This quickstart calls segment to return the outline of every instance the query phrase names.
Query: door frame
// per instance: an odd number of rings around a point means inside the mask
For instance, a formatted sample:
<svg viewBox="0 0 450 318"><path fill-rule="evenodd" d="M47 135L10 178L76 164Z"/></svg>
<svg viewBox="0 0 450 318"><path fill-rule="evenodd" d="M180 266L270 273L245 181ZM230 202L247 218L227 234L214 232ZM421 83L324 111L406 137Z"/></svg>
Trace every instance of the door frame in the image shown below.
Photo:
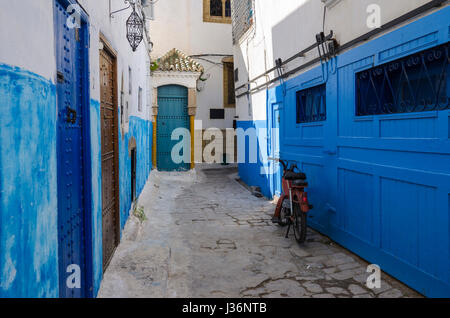
<svg viewBox="0 0 450 318"><path fill-rule="evenodd" d="M153 140L154 143L153 148L153 164L155 169L159 171L158 166L159 162L158 157L158 146L157 148L158 140L158 126L159 122L158 118L160 114L159 113L159 107L160 89L164 87L174 86L183 87L187 93L186 97L187 101L187 105L186 106L188 113L187 117L189 121L188 127L191 135L191 138L189 144L191 156L190 157L191 162L190 162L188 171L192 170L195 166L194 160L195 144L195 129L194 131L195 123L195 115L190 115L190 99L189 87L183 84L177 83L165 83L167 84L160 85L156 87L156 97L158 108L157 114L154 115Z"/></svg>
<svg viewBox="0 0 450 318"><path fill-rule="evenodd" d="M274 158L281 159L281 148L282 138L281 134L282 130L281 128L282 112L284 107L284 102L278 101L274 102L268 104L267 121L267 136L268 140L267 144L268 150L267 152L269 156ZM280 196L282 193L281 182L281 178L280 163L273 161L269 161L269 172L271 175L270 181L272 194L274 196ZM274 116L275 112L278 112L278 149L279 150L275 151L274 146L274 137L276 136L274 132L274 126L275 120L277 120Z"/></svg>
<svg viewBox="0 0 450 318"><path fill-rule="evenodd" d="M80 18L81 26L84 30L82 39L86 46L83 50L82 56L84 63L83 67L82 86L83 95L82 104L82 134L83 158L83 167L84 179L83 183L84 189L83 193L84 197L83 207L84 211L84 222L85 234L84 238L85 254L85 277L84 286L86 298L94 298L93 251L93 237L92 232L93 228L92 213L92 202L91 165L92 161L91 156L91 151L90 96L90 82L89 71L90 67L89 50L89 34L90 24L89 17L84 9L80 6L81 11ZM76 0L53 0L53 8L58 3L66 8L70 5L79 5ZM55 53L57 49L57 41L54 42Z"/></svg>
<svg viewBox="0 0 450 318"><path fill-rule="evenodd" d="M115 50L102 32L99 32L99 42L104 45L102 50L111 55L114 61L113 69L114 73L113 75L114 81L113 92L114 90L114 97L113 101L116 109L113 113L114 115L114 121L116 125L116 132L113 139L114 145L114 153L115 193L116 206L115 211L116 218L115 227L116 236L115 245L115 250L120 242L120 205L119 162L119 143L120 125L118 113L119 98L118 95L118 80L117 51ZM109 259L108 264L103 264L102 268L102 272L104 272L108 266L110 261ZM101 112L101 95L100 97L100 114ZM103 176L102 178L102 188L103 186ZM102 203L102 213L103 211L103 201ZM102 138L100 137L100 143ZM100 52L99 57L100 59ZM103 246L103 239L102 244Z"/></svg>

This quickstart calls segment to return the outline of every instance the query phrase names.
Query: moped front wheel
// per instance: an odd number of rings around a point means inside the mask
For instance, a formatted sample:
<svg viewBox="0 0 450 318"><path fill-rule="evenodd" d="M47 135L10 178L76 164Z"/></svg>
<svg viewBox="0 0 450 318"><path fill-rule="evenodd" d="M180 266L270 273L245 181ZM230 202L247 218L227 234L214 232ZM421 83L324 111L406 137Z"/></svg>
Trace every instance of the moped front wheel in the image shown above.
<svg viewBox="0 0 450 318"><path fill-rule="evenodd" d="M294 231L294 235L297 242L301 244L305 242L306 241L307 227L307 214L301 211L301 209L299 205L298 204L294 204L293 223Z"/></svg>

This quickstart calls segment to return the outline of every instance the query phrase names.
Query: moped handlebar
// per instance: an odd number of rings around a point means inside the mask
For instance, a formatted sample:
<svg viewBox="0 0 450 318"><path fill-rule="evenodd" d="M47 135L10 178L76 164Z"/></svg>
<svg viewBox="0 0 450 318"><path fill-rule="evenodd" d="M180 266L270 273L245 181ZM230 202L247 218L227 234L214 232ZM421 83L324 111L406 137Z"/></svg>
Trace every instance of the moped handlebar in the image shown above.
<svg viewBox="0 0 450 318"><path fill-rule="evenodd" d="M269 160L281 163L283 167L284 171L284 172L288 171L288 162L278 158L274 158L270 157L267 159ZM291 168L292 170L294 166L296 167L298 166L294 165Z"/></svg>

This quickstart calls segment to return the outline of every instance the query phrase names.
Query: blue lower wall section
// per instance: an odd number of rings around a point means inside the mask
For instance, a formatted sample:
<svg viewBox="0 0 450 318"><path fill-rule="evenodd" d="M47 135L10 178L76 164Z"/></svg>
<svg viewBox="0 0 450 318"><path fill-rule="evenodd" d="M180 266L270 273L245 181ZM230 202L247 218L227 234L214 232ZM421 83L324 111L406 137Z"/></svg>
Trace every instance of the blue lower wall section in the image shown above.
<svg viewBox="0 0 450 318"><path fill-rule="evenodd" d="M0 297L58 297L57 196L56 126L56 94L55 85L46 79L24 70L0 64Z"/></svg>
<svg viewBox="0 0 450 318"><path fill-rule="evenodd" d="M120 219L121 229L123 229L129 216L130 210L132 205L131 196L131 158L129 148L129 143L131 138L134 138L136 142L137 161L136 165L136 196L139 197L148 179L152 166L152 122L133 116L129 117L129 128L127 133L119 135L119 157L120 165L119 169L120 181Z"/></svg>
<svg viewBox="0 0 450 318"><path fill-rule="evenodd" d="M100 103L95 100L91 100L90 104L90 124L91 154L92 158L91 165L92 190L91 209L91 218L92 226L91 230L92 236L92 276L93 296L95 297L98 293L103 276L102 227L102 180L101 157L101 130L100 107Z"/></svg>
<svg viewBox="0 0 450 318"><path fill-rule="evenodd" d="M258 121L241 121L237 122L237 128L246 131L254 130L256 132L257 142L257 163L250 163L250 157L251 151L249 147L250 143L250 138L246 136L245 149L242 144L238 142L238 154L242 154L243 150L246 153L245 162L239 163L239 176L248 186L257 186L261 188L261 192L267 197L272 197L275 193L270 181L270 175L266 171L264 163L268 161L263 159L268 157L267 150L264 146L266 137L265 133L267 128L267 122L263 120ZM255 148L255 145L251 146Z"/></svg>
<svg viewBox="0 0 450 318"><path fill-rule="evenodd" d="M280 136L277 142L269 137L268 144L280 144L280 155L282 159L293 161L307 174L309 183L308 194L314 208L310 213L309 225L357 254L371 263L377 264L385 271L425 295L431 297L450 297L450 110L357 117L355 113L355 74L363 70L372 68L448 42L450 38L450 6L436 12L383 36L343 53L322 69L329 70L325 76L321 67L317 67L285 82L286 96L280 86L267 90L266 114L269 119L273 111L280 111ZM326 83L327 120L304 124L296 123L296 92ZM274 194L273 181L259 172L263 164L260 159L256 164L243 163L239 165L239 176L249 185L261 187L264 194L270 197ZM244 121L238 123L238 128L266 128L266 121ZM268 136L260 132L258 139L263 139ZM450 96L450 86L447 82L447 96Z"/></svg>
<svg viewBox="0 0 450 318"><path fill-rule="evenodd" d="M37 75L18 68L0 64L0 254L0 297L54 298L59 296L58 263L58 236L57 171L56 88L53 83ZM137 117L130 117L128 133L119 136L120 206L120 221L122 229L128 218L131 205L131 160L128 149L129 140L134 137L137 147L137 196L141 193L150 173L152 149L152 123ZM90 215L92 224L91 233L92 240L91 249L92 255L87 256L87 261L92 263L92 282L88 282L92 287L92 296L97 296L103 275L102 252L102 196L100 102L91 99L89 113L90 120L91 174L92 181L91 208Z"/></svg>
<svg viewBox="0 0 450 318"><path fill-rule="evenodd" d="M138 197L142 191L148 179L152 166L151 162L152 148L152 122L147 121L140 118L132 116L129 120L129 131L123 135L119 132L119 177L120 199L120 220L121 230L123 229L128 219L132 203L131 200L131 158L129 155L129 142L132 137L136 140L137 156L136 192ZM92 165L91 171L92 177L92 222L93 226L92 231L93 244L92 248L93 260L93 294L94 298L98 294L103 276L102 237L102 180L101 157L101 137L100 114L100 102L91 99L90 114L91 145Z"/></svg>

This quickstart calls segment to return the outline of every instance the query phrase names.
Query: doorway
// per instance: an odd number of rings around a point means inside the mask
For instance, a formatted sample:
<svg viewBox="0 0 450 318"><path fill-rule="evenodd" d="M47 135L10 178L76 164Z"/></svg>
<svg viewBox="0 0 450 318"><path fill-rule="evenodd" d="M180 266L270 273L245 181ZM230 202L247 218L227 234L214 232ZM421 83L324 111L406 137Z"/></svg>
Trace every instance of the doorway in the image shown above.
<svg viewBox="0 0 450 318"><path fill-rule="evenodd" d="M190 131L190 120L188 112L188 90L186 87L177 85L166 85L158 88L158 106L159 106L157 118L157 167L159 171L186 171L190 170L191 164L186 162L176 163L174 162L172 156L172 149L179 141L175 141L171 139L173 131L180 128L184 128ZM179 154L182 156L185 154L181 153Z"/></svg>
<svg viewBox="0 0 450 318"><path fill-rule="evenodd" d="M83 298L90 295L91 277L88 272L91 268L89 233L91 231L89 219L90 193L90 177L87 169L90 165L89 142L89 97L87 45L87 21L84 17L80 28L66 28L66 22L69 16L63 4L68 3L60 1L54 1L55 46L57 73L56 85L58 114L57 121L57 184L58 206L58 220L59 294L61 298ZM67 281L69 277L74 277L74 284L69 286Z"/></svg>
<svg viewBox="0 0 450 318"><path fill-rule="evenodd" d="M137 161L136 152L136 148L132 148L131 151L131 202L135 202L136 198L137 198L136 191L136 167Z"/></svg>
<svg viewBox="0 0 450 318"><path fill-rule="evenodd" d="M117 108L117 67L116 56L114 52L110 47L105 39L101 38L103 48L100 52L100 76L101 134L102 186L102 207L103 251L103 270L106 270L117 246L120 240L119 192L118 147L118 136L119 132Z"/></svg>
<svg viewBox="0 0 450 318"><path fill-rule="evenodd" d="M283 159L280 156L280 136L281 118L282 104L278 103L276 104L272 104L269 108L269 121L268 125L269 141L268 145L269 147L269 157L276 159ZM282 172L280 163L272 160L270 160L269 163L271 179L270 178L271 188L271 193L275 196L280 196L282 191L281 186Z"/></svg>

